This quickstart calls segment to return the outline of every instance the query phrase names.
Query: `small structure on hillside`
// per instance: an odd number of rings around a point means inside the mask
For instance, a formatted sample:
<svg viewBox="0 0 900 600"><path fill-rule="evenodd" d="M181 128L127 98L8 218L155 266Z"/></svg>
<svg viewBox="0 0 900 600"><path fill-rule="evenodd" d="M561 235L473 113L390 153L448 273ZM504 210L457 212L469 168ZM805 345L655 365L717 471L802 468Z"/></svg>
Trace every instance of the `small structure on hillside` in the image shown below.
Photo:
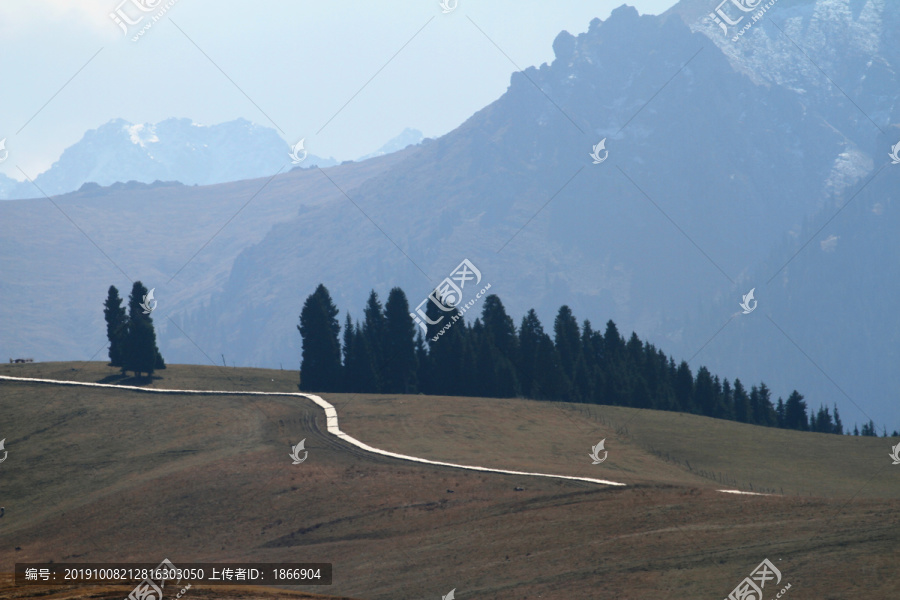
<svg viewBox="0 0 900 600"><path fill-rule="evenodd" d="M14 359L10 358L9 361L11 363L33 363L35 359L31 358L18 358Z"/></svg>

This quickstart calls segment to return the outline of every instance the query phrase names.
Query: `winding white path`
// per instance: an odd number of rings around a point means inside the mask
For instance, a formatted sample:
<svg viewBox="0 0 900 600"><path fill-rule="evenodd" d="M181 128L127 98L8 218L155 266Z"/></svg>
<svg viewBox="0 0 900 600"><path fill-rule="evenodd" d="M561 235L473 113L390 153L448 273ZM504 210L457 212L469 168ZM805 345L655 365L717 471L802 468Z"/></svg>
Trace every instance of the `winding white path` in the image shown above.
<svg viewBox="0 0 900 600"><path fill-rule="evenodd" d="M383 450L370 446L350 436L339 429L336 409L329 403L317 395L298 393L278 392L240 391L187 390L158 389L129 386L46 379L13 377L0 375L0 380L102 388L121 389L149 393L176 394L281 396L306 398L323 408L326 418L327 432L363 450L376 454L409 461L475 471L579 481L614 486L624 486L627 484L600 479L508 470L458 464L425 459Z"/></svg>
<svg viewBox="0 0 900 600"><path fill-rule="evenodd" d="M13 377L0 375L0 380L43 383L49 384L121 389L149 393L176 394L229 395L251 395L301 397L310 400L325 411L327 432L352 445L371 453L409 461L475 471L579 481L614 486L625 486L627 484L600 479L508 470L435 461L378 449L362 442L341 431L338 425L338 418L336 410L332 405L317 395L310 394L283 392L192 390L155 389L129 386L46 379ZM769 496L770 494L721 489L716 491L723 493L760 496Z"/></svg>

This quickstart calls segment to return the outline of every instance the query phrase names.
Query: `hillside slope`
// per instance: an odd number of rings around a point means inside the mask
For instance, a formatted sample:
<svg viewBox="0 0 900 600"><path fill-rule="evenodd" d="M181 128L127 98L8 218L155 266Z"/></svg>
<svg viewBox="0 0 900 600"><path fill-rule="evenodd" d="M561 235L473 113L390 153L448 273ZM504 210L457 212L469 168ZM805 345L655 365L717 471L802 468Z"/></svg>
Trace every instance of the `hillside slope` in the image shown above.
<svg viewBox="0 0 900 600"><path fill-rule="evenodd" d="M123 184L106 188L92 188L52 199L0 201L0 262L3 274L0 295L0 355L7 357L33 357L38 360L87 359L106 355L102 304L110 285L116 285L126 298L133 280L141 280L148 289L154 288L159 305L153 316L159 329L175 331L162 346L165 358L181 355L184 361L209 364L209 358L189 340L200 334L186 323L189 310L200 310L216 290L221 290L236 257L249 245L260 241L274 224L287 221L324 203L348 203L337 187L354 187L404 157L402 152L336 168L327 178L319 169L297 169L269 178L209 186ZM233 360L232 351L204 349L218 363L223 352ZM246 302L245 295L259 292L251 288L231 298L236 305Z"/></svg>
<svg viewBox="0 0 900 600"><path fill-rule="evenodd" d="M716 492L713 481L689 479L690 473L645 451L641 434L662 441L652 430L653 418L627 414L632 442L609 439L610 459L594 468L576 439L573 447L593 471L615 467L635 481L626 488L471 472L396 461L354 450L324 432L324 414L312 404L279 397L154 395L118 390L91 389L0 381L0 403L9 458L0 470L6 511L0 531L0 571L9 571L14 561L173 560L305 560L335 563L335 582L327 592L359 598L435 597L456 587L458 596L495 598L605 596L671 598L724 596L766 556L804 596L866 591L871 598L888 598L894 581L892 546L900 530L900 503L885 496L854 499L786 496L732 496ZM463 459L477 448L481 459L534 467L578 468L578 457L565 464L570 441L584 425L595 438L605 427L574 412L527 402L505 406L494 400L402 397L392 400L333 397L346 429L375 445L380 431L390 430L398 447L414 449L445 441L438 457ZM172 365L154 385L161 388L246 389L260 384L293 392L296 372ZM73 380L113 381L117 371L96 363L3 365L0 374L35 377L57 374ZM691 441L710 460L733 449L718 445L717 422L708 422L709 446ZM301 465L290 465L289 447L305 437L310 459ZM483 417L500 407L504 424L492 430ZM432 425L425 429L416 426L426 402ZM843 448L859 459L869 452L863 444ZM522 443L534 437L532 463ZM810 440L795 437L795 453ZM546 440L564 444L554 450Z"/></svg>

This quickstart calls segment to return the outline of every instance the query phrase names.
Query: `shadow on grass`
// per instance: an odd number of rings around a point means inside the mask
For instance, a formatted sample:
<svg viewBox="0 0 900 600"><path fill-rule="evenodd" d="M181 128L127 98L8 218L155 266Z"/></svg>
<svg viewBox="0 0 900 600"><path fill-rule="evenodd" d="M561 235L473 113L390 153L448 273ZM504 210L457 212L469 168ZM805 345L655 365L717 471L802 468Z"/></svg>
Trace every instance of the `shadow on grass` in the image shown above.
<svg viewBox="0 0 900 600"><path fill-rule="evenodd" d="M116 374L109 375L97 381L97 383L136 386L146 385L150 384L155 380L161 380L163 377L155 376L142 376L140 377L127 375L127 374L118 373Z"/></svg>

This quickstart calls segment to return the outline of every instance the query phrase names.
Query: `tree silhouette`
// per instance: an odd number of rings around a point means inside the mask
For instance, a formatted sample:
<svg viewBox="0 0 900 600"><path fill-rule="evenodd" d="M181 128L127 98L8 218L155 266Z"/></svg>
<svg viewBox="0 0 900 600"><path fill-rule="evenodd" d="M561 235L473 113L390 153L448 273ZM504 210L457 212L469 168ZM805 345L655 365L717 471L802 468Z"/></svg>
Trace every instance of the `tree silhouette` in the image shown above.
<svg viewBox="0 0 900 600"><path fill-rule="evenodd" d="M333 303L327 288L321 283L304 303L300 316L300 323L297 327L300 332L303 347L299 388L303 391L321 391L325 392L338 391L341 385L341 351L338 339L340 327L337 317L339 311Z"/></svg>
<svg viewBox="0 0 900 600"><path fill-rule="evenodd" d="M398 286L390 290L384 313L384 338L382 354L385 361L382 392L407 394L416 392L417 387L416 359L415 350L415 325L410 315L409 305L405 294Z"/></svg>
<svg viewBox="0 0 900 600"><path fill-rule="evenodd" d="M107 298L104 304L104 315L106 323L109 346L109 366L124 367L126 338L128 330L128 319L126 310L122 305L122 300L116 287L110 285Z"/></svg>
<svg viewBox="0 0 900 600"><path fill-rule="evenodd" d="M148 291L139 280L133 283L129 301L129 310L127 331L123 346L123 372L129 370L134 372L136 377L140 377L142 373L147 373L148 377L152 376L155 370L165 368L165 364L156 344L156 336L151 316L149 312L145 310L144 304Z"/></svg>
<svg viewBox="0 0 900 600"><path fill-rule="evenodd" d="M807 407L803 396L794 390L789 397L785 405L785 427L789 429L804 430L809 429L806 411Z"/></svg>

